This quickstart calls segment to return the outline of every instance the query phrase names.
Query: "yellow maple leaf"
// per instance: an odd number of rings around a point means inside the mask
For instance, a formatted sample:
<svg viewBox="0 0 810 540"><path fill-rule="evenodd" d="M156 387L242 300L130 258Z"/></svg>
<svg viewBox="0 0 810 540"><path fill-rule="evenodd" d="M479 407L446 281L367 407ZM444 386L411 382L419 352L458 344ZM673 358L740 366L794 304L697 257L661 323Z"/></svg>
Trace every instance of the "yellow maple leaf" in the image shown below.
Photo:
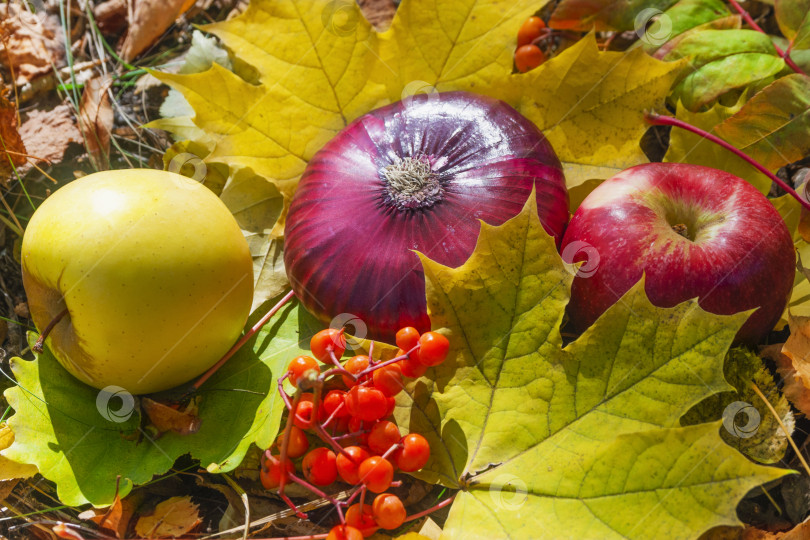
<svg viewBox="0 0 810 540"><path fill-rule="evenodd" d="M348 0L254 1L242 16L206 27L236 55L235 73L216 65L204 73L189 75L156 74L160 79L182 92L195 111L194 123L210 137L208 162L226 163L234 172L246 168L274 183L288 201L310 157L350 121L376 107L415 94L465 89L499 98L516 107L545 130L572 177L571 186L594 177L604 178L615 170L646 161L637 143L645 128L641 116L645 109L660 107L681 66L677 63L666 63L645 56L641 51L626 53L599 52L591 35L528 75L512 74L512 60L519 23L544 4L525 0L402 1L389 30L378 34L368 23L355 3Z"/></svg>

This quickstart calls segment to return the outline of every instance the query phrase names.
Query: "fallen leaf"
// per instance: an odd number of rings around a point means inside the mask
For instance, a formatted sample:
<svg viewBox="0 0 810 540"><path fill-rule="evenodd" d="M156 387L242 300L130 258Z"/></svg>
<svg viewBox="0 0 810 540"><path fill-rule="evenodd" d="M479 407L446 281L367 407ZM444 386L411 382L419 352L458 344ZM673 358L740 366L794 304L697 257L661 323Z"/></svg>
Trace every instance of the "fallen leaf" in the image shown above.
<svg viewBox="0 0 810 540"><path fill-rule="evenodd" d="M240 62L252 66L259 84L246 83L244 69L233 73L217 65L203 73L186 75L155 73L157 77L182 93L195 112L193 122L213 143L205 162L226 163L234 172L245 168L275 184L287 202L311 156L349 122L377 107L415 94L462 90L489 95L508 102L546 131L573 184L610 175L617 170L646 160L637 143L644 132L643 110L663 107L664 98L683 64L657 61L638 50L629 53L599 52L594 36L589 36L528 74L512 74L515 35L522 21L544 4L525 0L457 0L450 2L406 0L399 7L388 31L377 34L353 2L256 0L242 16L203 28L217 36Z"/></svg>
<svg viewBox="0 0 810 540"><path fill-rule="evenodd" d="M134 529L137 535L146 538L165 538L185 535L202 521L199 516L198 505L192 502L190 497L186 496L173 497L158 504L151 515L139 517Z"/></svg>
<svg viewBox="0 0 810 540"><path fill-rule="evenodd" d="M740 30L705 30L691 34L679 42L663 59L668 60L687 59L689 69L684 71L683 78L677 82L668 99L673 103L681 102L689 111L695 112L712 103L725 93L764 81L780 72L785 66L784 60L778 56L769 37L765 34L752 30L742 29Z"/></svg>
<svg viewBox="0 0 810 540"><path fill-rule="evenodd" d="M788 322L790 327L790 335L779 351L772 349L765 350L777 365L777 371L784 381L783 393L794 406L806 415L810 415L810 317L791 317Z"/></svg>
<svg viewBox="0 0 810 540"><path fill-rule="evenodd" d="M128 30L121 47L120 54L123 60L130 62L161 36L174 22L177 18L194 5L195 0L135 0L128 3Z"/></svg>
<svg viewBox="0 0 810 540"><path fill-rule="evenodd" d="M37 469L35 465L19 463L0 454L0 481L4 481L21 478L28 478L37 474ZM14 443L15 436L10 426L4 422L0 424L0 451L7 449Z"/></svg>
<svg viewBox="0 0 810 540"><path fill-rule="evenodd" d="M141 397L141 405L149 420L159 433L164 433L170 431L183 435L187 435L198 432L201 422L198 416L198 406L196 400L191 400L183 410L176 409L169 406L146 397Z"/></svg>
<svg viewBox="0 0 810 540"><path fill-rule="evenodd" d="M778 79L757 93L731 116L718 125L715 134L744 152L770 170L774 171L783 166L801 159L810 154L810 77L799 74L792 74Z"/></svg>
<svg viewBox="0 0 810 540"><path fill-rule="evenodd" d="M105 35L118 36L125 30L127 22L127 0L110 0L96 4L93 9L93 14L100 31Z"/></svg>
<svg viewBox="0 0 810 540"><path fill-rule="evenodd" d="M4 88L0 84L0 183L7 184L10 176L14 174L15 169L25 164L27 152L23 141L17 128L18 120L18 115L17 107L3 96Z"/></svg>
<svg viewBox="0 0 810 540"><path fill-rule="evenodd" d="M599 52L594 34L590 34L538 68L514 80L523 90L517 109L541 128L563 163L569 189L591 179L604 179L627 167L648 161L638 142L647 128L643 118L645 110L664 109L664 97L681 70L682 64L662 62L652 58L639 49L627 53Z"/></svg>
<svg viewBox="0 0 810 540"><path fill-rule="evenodd" d="M51 71L54 65L60 65L64 43L59 24L51 24L43 10L36 14L24 9L21 3L0 3L0 41L4 49L0 57L0 65L5 65L14 75L14 81L19 86Z"/></svg>
<svg viewBox="0 0 810 540"><path fill-rule="evenodd" d="M105 509L95 508L88 509L78 515L79 519L89 520L97 524L101 529L105 529L114 533L116 537L121 537L121 532L119 530L123 513L123 508L121 500L117 492L111 505Z"/></svg>
<svg viewBox="0 0 810 540"><path fill-rule="evenodd" d="M810 48L810 0L776 0L774 3L775 13L775 17L780 29L785 37L790 41L789 49L794 50L798 50Z"/></svg>
<svg viewBox="0 0 810 540"><path fill-rule="evenodd" d="M97 170L105 170L109 168L109 155L111 132L114 118L108 91L112 82L109 76L94 77L86 82L80 105L79 126L81 130L87 150Z"/></svg>
<svg viewBox="0 0 810 540"><path fill-rule="evenodd" d="M636 15L644 8L655 9L660 12L676 2L676 0L563 0L555 9L549 21L549 26L556 29L564 29L585 31L593 29L600 31L607 30L616 30L620 31L633 29Z"/></svg>
<svg viewBox="0 0 810 540"><path fill-rule="evenodd" d="M266 301L279 295L289 288L282 253L283 243L277 223L284 207L283 197L274 184L256 175L237 173L228 183L222 191L221 198L234 216L247 240L253 260L254 274L254 296L251 310L254 310Z"/></svg>
<svg viewBox="0 0 810 540"><path fill-rule="evenodd" d="M28 111L19 130L20 135L32 159L39 159L56 163L61 162L68 147L71 143L82 144L83 140L71 108L68 104L61 104L49 110L38 107Z"/></svg>
<svg viewBox="0 0 810 540"><path fill-rule="evenodd" d="M681 427L679 418L697 401L730 388L723 376L723 359L731 341L748 314L721 316L704 312L694 299L669 309L654 307L646 297L642 280L580 337L563 349L559 328L572 280L538 218L533 196L519 215L497 228L484 223L474 252L462 267L449 268L423 257L428 310L434 330L448 336L451 351L446 361L412 383L397 398L396 418L401 429L422 433L432 448L429 462L414 476L460 490L450 508L442 538L693 538L716 524L737 524L736 505L752 487L786 475L789 471L754 464L720 439L721 421Z"/></svg>
<svg viewBox="0 0 810 540"><path fill-rule="evenodd" d="M746 527L740 536L740 540L807 540L810 536L810 517L809 517L789 531L783 532L772 532L766 531L753 527Z"/></svg>

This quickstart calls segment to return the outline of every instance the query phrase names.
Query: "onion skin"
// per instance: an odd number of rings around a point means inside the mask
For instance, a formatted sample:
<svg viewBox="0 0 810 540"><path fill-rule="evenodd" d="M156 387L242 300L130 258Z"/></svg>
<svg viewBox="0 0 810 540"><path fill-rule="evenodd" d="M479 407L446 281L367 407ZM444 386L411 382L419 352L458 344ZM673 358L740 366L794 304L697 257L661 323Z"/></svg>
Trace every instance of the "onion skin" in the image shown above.
<svg viewBox="0 0 810 540"><path fill-rule="evenodd" d="M284 258L287 273L295 293L307 309L325 322L342 313L351 313L367 324L369 338L393 342L397 329L414 325L421 333L431 329L426 307L423 271L415 250L449 267L463 265L474 249L480 229L479 219L496 226L519 214L534 187L542 226L559 243L568 220L568 197L561 164L539 129L507 104L491 98L463 92L437 94L421 94L370 112L354 121L317 152L304 171L286 221ZM440 192L424 190L426 202L403 203L386 174L408 157L428 163Z"/></svg>

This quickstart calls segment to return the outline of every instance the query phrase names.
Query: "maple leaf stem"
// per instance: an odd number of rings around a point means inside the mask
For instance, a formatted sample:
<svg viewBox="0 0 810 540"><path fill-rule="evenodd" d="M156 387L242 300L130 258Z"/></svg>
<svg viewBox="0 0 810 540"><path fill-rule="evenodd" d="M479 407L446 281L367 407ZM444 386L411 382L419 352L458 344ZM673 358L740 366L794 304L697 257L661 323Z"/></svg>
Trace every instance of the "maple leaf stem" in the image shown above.
<svg viewBox="0 0 810 540"><path fill-rule="evenodd" d="M681 128L700 136L728 150L748 163L767 176L795 199L806 209L810 210L810 203L802 197L790 186L761 164L743 152L724 140L706 131L674 117L662 115L652 112L645 113L645 119L652 125L667 125Z"/></svg>
<svg viewBox="0 0 810 540"><path fill-rule="evenodd" d="M454 501L456 494L454 494L443 501L430 508L416 514L406 517L405 522L412 521L420 518L430 514L450 504Z"/></svg>
<svg viewBox="0 0 810 540"><path fill-rule="evenodd" d="M294 293L291 289L282 299L249 330L243 335L219 361L201 376L197 380L192 386L192 391L196 391L251 338L292 298Z"/></svg>
<svg viewBox="0 0 810 540"><path fill-rule="evenodd" d="M768 35L753 19L749 13L735 0L729 0L730 4L734 7L752 29L766 35ZM784 51L774 43L772 43L773 46L778 55L784 60L786 64L798 74L807 75L792 59L790 56L790 46Z"/></svg>

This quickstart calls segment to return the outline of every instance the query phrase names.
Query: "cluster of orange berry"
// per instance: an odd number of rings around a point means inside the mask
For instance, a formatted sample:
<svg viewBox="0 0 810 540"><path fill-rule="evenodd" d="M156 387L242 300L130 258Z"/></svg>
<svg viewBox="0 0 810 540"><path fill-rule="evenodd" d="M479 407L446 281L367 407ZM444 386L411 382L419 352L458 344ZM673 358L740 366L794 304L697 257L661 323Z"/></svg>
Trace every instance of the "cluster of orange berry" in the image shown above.
<svg viewBox="0 0 810 540"><path fill-rule="evenodd" d="M327 540L358 540L375 532L378 528L395 529L406 520L407 514L402 501L395 494L385 493L390 487L400 485L394 479L395 468L405 472L414 472L425 466L431 456L428 441L418 433L401 434L399 428L391 419L395 405L395 396L405 388L405 377L419 377L430 367L443 363L449 351L449 340L437 332L419 333L414 327L404 327L396 333L397 355L388 361L374 361L372 355L356 355L341 363L347 344L342 330L327 329L315 334L310 341L311 356L299 356L292 360L285 375L279 381L279 390L289 412L285 429L263 456L259 478L266 489L277 489L279 494L299 516L306 517L284 493L284 485L294 482L329 500L337 510L340 523L330 530ZM337 501L320 489L339 480L356 487L345 501ZM285 378L297 389L292 397L283 390ZM364 502L367 492L378 494L370 505Z"/></svg>
<svg viewBox="0 0 810 540"><path fill-rule="evenodd" d="M548 32L546 25L541 17L531 16L522 24L519 30L517 40L517 48L514 55L515 65L519 72L524 73L539 66L546 60L546 56L542 49L537 44Z"/></svg>

